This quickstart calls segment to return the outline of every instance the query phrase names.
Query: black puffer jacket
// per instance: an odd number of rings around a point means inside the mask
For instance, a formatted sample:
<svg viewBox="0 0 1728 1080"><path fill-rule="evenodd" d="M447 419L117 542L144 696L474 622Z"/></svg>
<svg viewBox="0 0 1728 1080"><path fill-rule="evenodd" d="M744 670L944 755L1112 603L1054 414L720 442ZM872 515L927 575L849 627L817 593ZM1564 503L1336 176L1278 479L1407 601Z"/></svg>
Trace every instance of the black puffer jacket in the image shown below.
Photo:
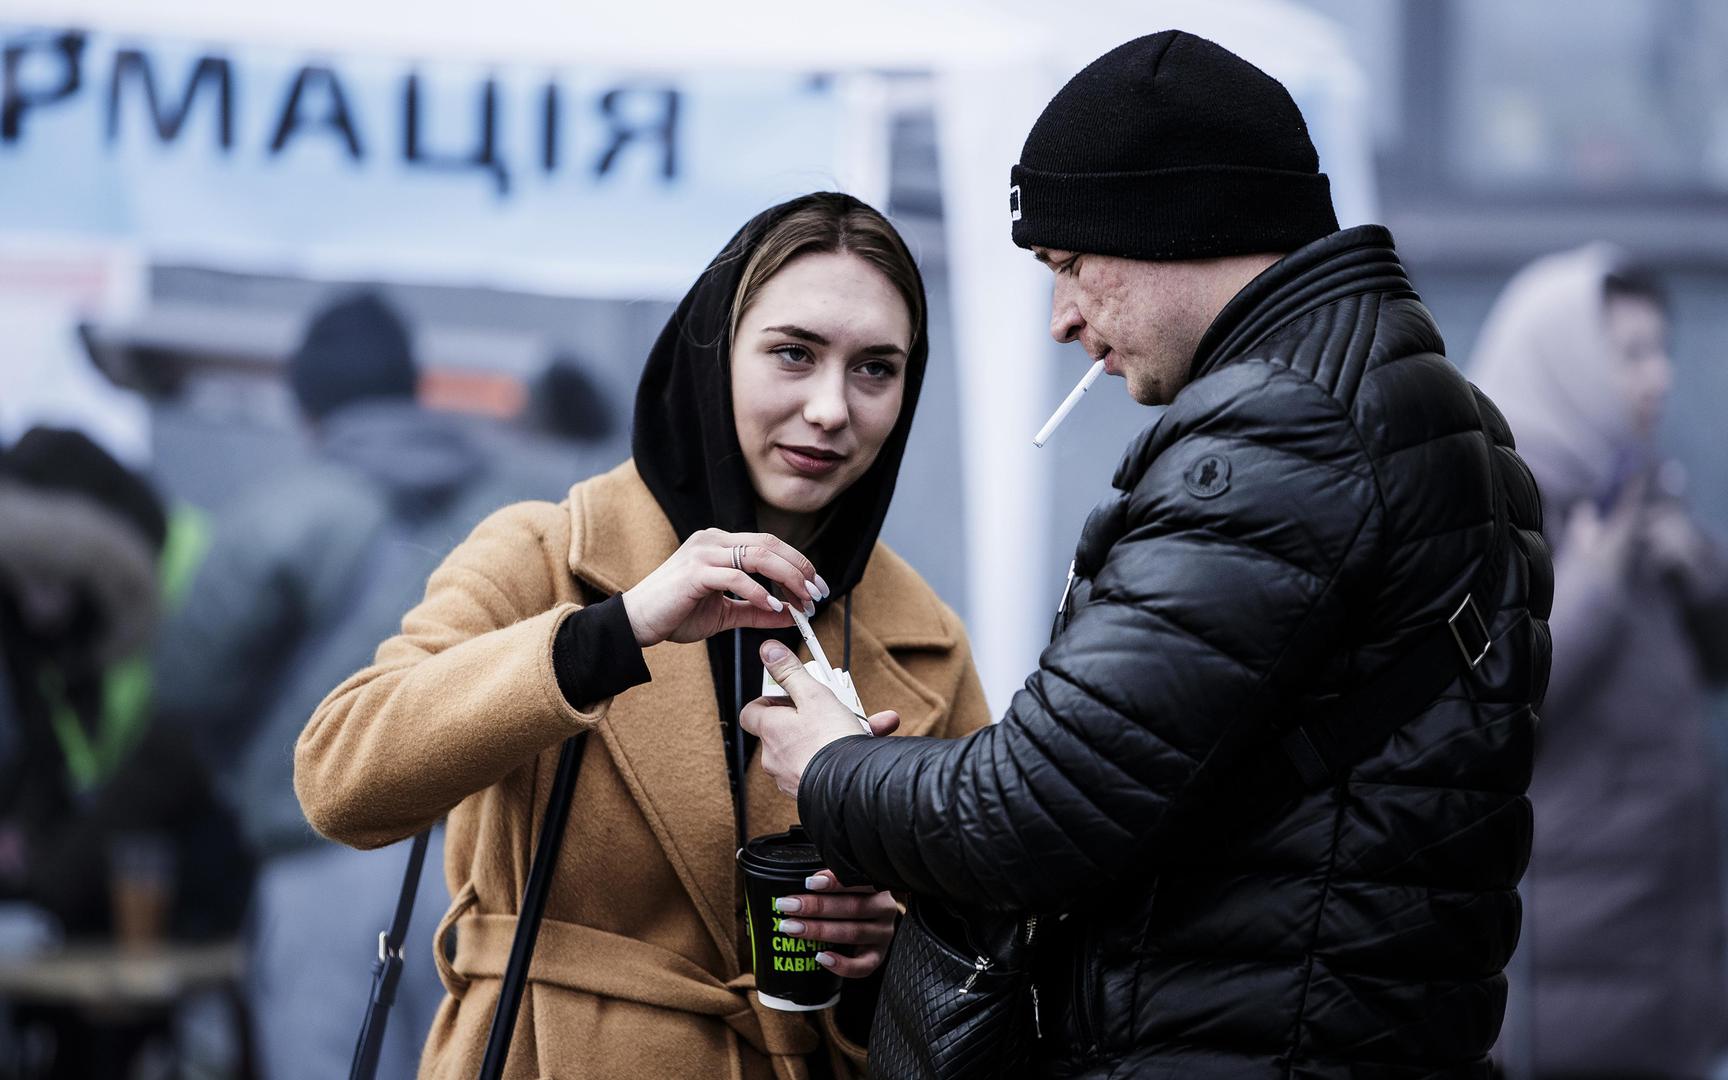
<svg viewBox="0 0 1728 1080"><path fill-rule="evenodd" d="M1516 887L1530 851L1531 810L1524 796L1549 658L1550 562L1541 542L1537 493L1501 419L1442 356L1443 342L1380 227L1336 233L1289 256L1251 283L1220 315L1197 351L1195 378L1129 451L1114 480L1120 494L1092 514L1079 548L1076 580L1054 639L1003 722L964 741L842 739L815 757L799 794L803 819L841 876L1002 909L1054 913L1039 978L1044 1004L1043 1074L1067 1077L1486 1077L1521 915ZM1476 673L1459 679L1341 784L1232 827L1230 809L1256 796L1233 785L1232 771L1293 721L1306 698L1346 692L1384 668L1456 607L1490 548L1497 488L1512 526L1497 604L1484 604L1495 646Z"/></svg>

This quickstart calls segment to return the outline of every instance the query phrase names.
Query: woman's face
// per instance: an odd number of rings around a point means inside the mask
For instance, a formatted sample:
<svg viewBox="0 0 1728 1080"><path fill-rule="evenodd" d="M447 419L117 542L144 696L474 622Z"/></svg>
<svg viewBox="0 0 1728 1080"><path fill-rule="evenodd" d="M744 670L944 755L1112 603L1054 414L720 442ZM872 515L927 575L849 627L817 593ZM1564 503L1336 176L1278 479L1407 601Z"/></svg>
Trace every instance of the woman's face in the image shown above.
<svg viewBox="0 0 1728 1080"><path fill-rule="evenodd" d="M884 273L849 253L811 253L790 261L764 285L740 319L731 357L733 407L739 441L758 499L783 514L806 515L826 507L869 469L895 425L902 404L912 329L908 307Z"/></svg>
<svg viewBox="0 0 1728 1080"><path fill-rule="evenodd" d="M1623 392L1631 404L1637 429L1643 435L1650 435L1657 425L1672 384L1672 367L1668 352L1666 315L1659 305L1642 297L1612 296L1605 303L1605 327L1610 346L1617 361Z"/></svg>

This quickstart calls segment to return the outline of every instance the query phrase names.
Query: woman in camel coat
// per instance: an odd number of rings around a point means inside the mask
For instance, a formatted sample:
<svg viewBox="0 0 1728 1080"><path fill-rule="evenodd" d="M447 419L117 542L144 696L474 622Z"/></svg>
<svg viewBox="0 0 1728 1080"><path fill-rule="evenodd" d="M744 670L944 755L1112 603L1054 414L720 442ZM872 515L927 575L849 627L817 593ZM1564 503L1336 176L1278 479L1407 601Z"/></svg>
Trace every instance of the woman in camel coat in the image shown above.
<svg viewBox="0 0 1728 1080"><path fill-rule="evenodd" d="M756 747L735 723L738 706L760 692L759 644L769 635L796 645L785 602L806 607L830 659L847 658L860 699L908 734L962 735L989 721L960 621L878 537L913 415L926 357L922 284L901 239L876 212L843 195L813 195L771 209L743 227L682 302L649 358L638 396L633 460L574 487L563 504L521 503L494 514L450 555L373 665L336 688L316 711L296 748L296 786L308 818L321 833L361 848L392 844L449 814L445 861L453 903L440 924L434 960L449 992L423 1052L421 1078L472 1078L479 1068L560 743L588 731L571 813L506 1071L515 1078L690 1077L793 1078L862 1075L870 1000L851 979L837 1009L800 1015L764 1008L752 992L737 852L740 837L785 830L797 809L751 761ZM839 945L821 958L843 976L866 976L881 963L896 912L887 894L846 891L819 874L804 899L805 936Z"/></svg>

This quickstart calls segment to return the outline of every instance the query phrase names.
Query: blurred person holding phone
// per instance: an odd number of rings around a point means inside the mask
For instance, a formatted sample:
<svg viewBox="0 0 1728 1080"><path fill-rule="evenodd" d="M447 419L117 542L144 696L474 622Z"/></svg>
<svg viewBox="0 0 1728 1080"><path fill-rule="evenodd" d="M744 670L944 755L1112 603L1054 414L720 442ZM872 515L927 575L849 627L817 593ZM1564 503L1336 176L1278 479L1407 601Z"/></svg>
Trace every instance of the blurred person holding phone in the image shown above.
<svg viewBox="0 0 1728 1080"><path fill-rule="evenodd" d="M1512 1077L1689 1077L1706 1075L1728 1041L1728 980L1719 840L1721 767L1707 727L1710 689L1728 680L1728 561L1684 505L1684 470L1659 454L1655 434L1674 378L1668 351L1670 311L1662 285L1610 247L1595 245L1541 259L1513 277L1487 318L1471 372L1500 404L1542 492L1547 536L1555 552L1552 671L1530 794L1536 810L1533 857L1525 883L1524 929L1499 1056Z"/></svg>
<svg viewBox="0 0 1728 1080"><path fill-rule="evenodd" d="M444 865L453 897L432 956L449 991L422 1056L422 1078L473 1077L482 1060L531 855L561 743L583 731L581 768L508 1066L508 1076L804 1078L862 1076L870 975L881 962L898 910L886 892L839 888L829 874L814 875L780 932L834 945L816 960L851 980L837 1008L805 1015L765 1008L754 993L736 852L743 837L782 831L798 809L747 763L760 755L735 722L739 705L761 692L760 642L798 642L787 604L809 611L827 653L848 658L859 697L922 735L959 735L989 722L961 623L917 574L879 541L925 373L928 349L923 284L904 242L880 213L845 195L817 193L770 208L744 225L695 282L650 352L638 392L631 461L573 487L564 503L521 502L495 513L449 556L371 665L334 688L299 737L295 782L308 818L324 835L366 849L402 840L449 813Z"/></svg>

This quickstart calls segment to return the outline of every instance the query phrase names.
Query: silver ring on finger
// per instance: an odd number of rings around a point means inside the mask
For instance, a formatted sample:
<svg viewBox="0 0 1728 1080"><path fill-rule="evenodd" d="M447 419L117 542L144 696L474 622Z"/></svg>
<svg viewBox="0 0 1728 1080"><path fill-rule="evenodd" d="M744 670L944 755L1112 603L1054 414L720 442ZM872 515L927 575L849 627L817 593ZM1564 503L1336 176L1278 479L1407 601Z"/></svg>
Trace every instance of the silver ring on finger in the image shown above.
<svg viewBox="0 0 1728 1080"><path fill-rule="evenodd" d="M732 549L732 563L735 570L744 571L744 559L746 549L744 545L735 545Z"/></svg>

